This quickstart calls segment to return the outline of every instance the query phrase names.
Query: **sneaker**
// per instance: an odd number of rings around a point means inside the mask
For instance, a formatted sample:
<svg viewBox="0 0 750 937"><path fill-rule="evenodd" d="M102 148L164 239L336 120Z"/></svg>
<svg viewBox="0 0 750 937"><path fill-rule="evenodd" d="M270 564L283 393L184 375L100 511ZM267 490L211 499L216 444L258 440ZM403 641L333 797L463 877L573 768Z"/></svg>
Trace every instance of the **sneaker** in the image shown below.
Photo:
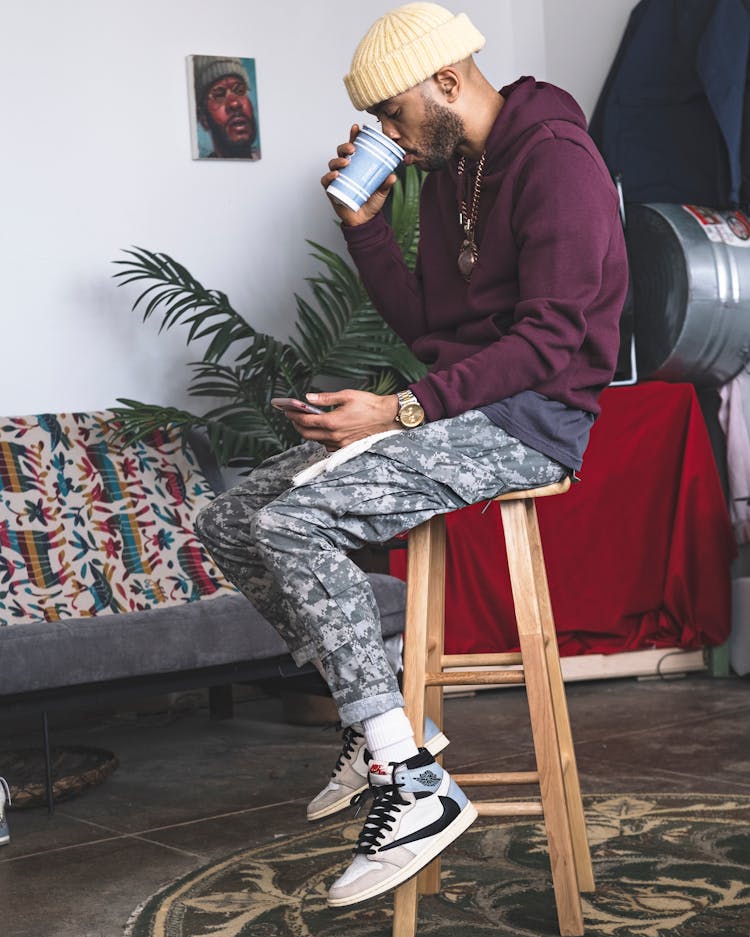
<svg viewBox="0 0 750 937"><path fill-rule="evenodd" d="M328 904L335 907L348 906L381 894L403 883L417 873L438 855L476 820L477 811L458 786L424 747L417 755L400 764L370 764L369 781L374 800L354 851L354 859L342 876L334 882L329 892Z"/></svg>
<svg viewBox="0 0 750 937"><path fill-rule="evenodd" d="M9 787L5 779L0 776L0 845L6 845L10 840L10 836L5 809L6 803L11 804L11 797Z"/></svg>
<svg viewBox="0 0 750 937"><path fill-rule="evenodd" d="M368 788L368 763L371 757L366 747L362 726L357 724L344 729L342 750L327 785L307 806L307 820L312 821L332 815L349 806L354 798ZM432 720L425 718L425 747L433 755L438 755L450 742Z"/></svg>

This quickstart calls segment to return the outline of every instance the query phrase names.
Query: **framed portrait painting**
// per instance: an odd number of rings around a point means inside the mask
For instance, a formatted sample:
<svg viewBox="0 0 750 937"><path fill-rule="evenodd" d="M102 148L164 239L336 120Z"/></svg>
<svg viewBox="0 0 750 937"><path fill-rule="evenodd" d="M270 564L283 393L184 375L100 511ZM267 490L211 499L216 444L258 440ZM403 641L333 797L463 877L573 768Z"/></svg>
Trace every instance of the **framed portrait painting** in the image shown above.
<svg viewBox="0 0 750 937"><path fill-rule="evenodd" d="M214 55L189 55L187 59L190 108L192 153L193 159L233 159L257 161L261 156L255 59L251 58Z"/></svg>

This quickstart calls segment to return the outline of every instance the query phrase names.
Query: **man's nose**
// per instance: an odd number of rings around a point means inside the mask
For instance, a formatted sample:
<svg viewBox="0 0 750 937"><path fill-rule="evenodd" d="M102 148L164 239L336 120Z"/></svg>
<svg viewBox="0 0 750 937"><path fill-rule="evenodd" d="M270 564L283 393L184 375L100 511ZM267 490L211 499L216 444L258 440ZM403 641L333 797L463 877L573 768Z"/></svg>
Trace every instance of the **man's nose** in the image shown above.
<svg viewBox="0 0 750 937"><path fill-rule="evenodd" d="M400 137L399 133L392 121L384 117L381 120L381 129L382 133L396 142Z"/></svg>

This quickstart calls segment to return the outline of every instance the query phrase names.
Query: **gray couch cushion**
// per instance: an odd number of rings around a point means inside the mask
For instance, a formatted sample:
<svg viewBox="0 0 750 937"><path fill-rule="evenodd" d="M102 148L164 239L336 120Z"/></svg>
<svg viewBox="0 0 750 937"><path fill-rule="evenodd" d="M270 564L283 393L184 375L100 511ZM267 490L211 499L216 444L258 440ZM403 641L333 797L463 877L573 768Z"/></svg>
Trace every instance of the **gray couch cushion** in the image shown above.
<svg viewBox="0 0 750 937"><path fill-rule="evenodd" d="M143 612L113 614L96 618L32 623L0 629L0 695L60 688L121 678L176 672L244 661L262 661L285 654L288 650L281 638L244 596L238 594L174 606L153 608ZM405 586L402 581L387 575L369 574L380 610L383 634L388 637L404 630Z"/></svg>

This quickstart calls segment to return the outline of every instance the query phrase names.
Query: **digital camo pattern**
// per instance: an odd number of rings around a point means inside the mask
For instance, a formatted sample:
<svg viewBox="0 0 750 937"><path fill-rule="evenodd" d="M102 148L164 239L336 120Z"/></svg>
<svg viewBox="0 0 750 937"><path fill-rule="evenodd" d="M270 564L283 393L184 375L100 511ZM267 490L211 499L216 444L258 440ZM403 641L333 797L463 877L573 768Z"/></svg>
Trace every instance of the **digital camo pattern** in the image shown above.
<svg viewBox="0 0 750 937"><path fill-rule="evenodd" d="M302 486L290 488L292 476L328 454L319 444L308 443L272 458L254 470L247 481L216 499L197 518L198 533L227 577L236 584L282 635L298 664L319 658L345 726L404 704L384 652L377 605L368 578L348 557L346 552L373 543L383 543L438 514L490 498L506 490L529 488L556 482L566 474L561 465L519 442L475 410L455 418L439 421L380 440L371 449Z"/></svg>
<svg viewBox="0 0 750 937"><path fill-rule="evenodd" d="M208 503L213 494L190 451L183 449L175 433L154 433L147 442L122 447L105 425L110 413L103 413L47 414L0 420L0 626L138 611L161 605L172 605L234 592L208 557L194 533L193 518L196 511Z"/></svg>
<svg viewBox="0 0 750 937"><path fill-rule="evenodd" d="M747 937L750 920L750 798L742 795L607 794L584 798L597 892L582 896L586 937ZM220 858L185 876L147 901L133 916L125 937L334 937L350 933L362 937L390 937L392 926L392 893L341 911L326 907L327 888L351 861L351 850L362 825L352 818ZM420 898L417 932L423 937L552 937L559 934L543 822L482 817L444 853L441 895Z"/></svg>

